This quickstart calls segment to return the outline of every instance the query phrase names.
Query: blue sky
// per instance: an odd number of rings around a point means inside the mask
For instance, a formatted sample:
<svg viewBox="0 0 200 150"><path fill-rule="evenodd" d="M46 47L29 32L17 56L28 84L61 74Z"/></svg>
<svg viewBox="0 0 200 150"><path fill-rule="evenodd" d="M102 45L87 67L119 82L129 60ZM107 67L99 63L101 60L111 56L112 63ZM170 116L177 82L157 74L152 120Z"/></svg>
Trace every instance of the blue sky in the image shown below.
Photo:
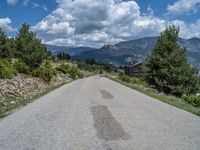
<svg viewBox="0 0 200 150"><path fill-rule="evenodd" d="M17 30L23 22L30 24L32 30L36 31L44 43L59 45L76 45L80 46L84 45L95 46L99 46L103 44L115 43L121 41L140 38L146 36L156 36L169 25L174 24L181 27L180 37L189 38L196 37L200 37L200 0L134 0L73 0L75 1L69 0L0 0L0 27L7 32L9 36L14 36Z"/></svg>

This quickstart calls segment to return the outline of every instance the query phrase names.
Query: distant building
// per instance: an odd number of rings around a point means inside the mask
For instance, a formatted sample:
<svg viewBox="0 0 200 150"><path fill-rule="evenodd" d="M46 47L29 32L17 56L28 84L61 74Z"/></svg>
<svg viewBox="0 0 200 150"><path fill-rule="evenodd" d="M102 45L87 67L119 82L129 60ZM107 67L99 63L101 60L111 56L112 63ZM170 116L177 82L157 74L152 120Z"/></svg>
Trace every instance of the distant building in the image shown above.
<svg viewBox="0 0 200 150"><path fill-rule="evenodd" d="M143 75L144 70L143 66L144 67L142 62L138 62L140 63L132 64L134 65L129 64L125 66L125 74L132 77L141 77L142 73Z"/></svg>

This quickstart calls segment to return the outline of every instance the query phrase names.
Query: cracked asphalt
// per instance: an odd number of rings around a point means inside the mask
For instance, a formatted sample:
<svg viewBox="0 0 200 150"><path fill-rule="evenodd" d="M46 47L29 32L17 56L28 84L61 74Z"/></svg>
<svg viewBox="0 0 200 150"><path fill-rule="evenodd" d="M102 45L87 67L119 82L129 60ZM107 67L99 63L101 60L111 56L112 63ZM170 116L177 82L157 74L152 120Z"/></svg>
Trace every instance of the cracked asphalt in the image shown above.
<svg viewBox="0 0 200 150"><path fill-rule="evenodd" d="M65 85L31 103L23 108L0 120L0 150L200 150L200 117L194 115L190 113L161 102L115 82L98 76L91 77L75 81Z"/></svg>

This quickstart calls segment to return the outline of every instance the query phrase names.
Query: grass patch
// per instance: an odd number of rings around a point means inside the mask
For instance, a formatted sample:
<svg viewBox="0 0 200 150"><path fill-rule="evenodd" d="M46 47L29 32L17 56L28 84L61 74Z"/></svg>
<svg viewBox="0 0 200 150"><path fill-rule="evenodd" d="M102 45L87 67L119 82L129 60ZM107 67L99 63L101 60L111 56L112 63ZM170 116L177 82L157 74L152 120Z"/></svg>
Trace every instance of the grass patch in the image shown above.
<svg viewBox="0 0 200 150"><path fill-rule="evenodd" d="M121 84L136 90L149 96L154 98L171 105L176 107L187 111L197 115L200 116L200 107L196 107L185 101L184 99L178 98L174 96L162 94L159 93L154 89L145 85L144 83L139 83L127 82L123 81L115 76L117 75L112 76L110 75L106 75L107 78L117 82Z"/></svg>

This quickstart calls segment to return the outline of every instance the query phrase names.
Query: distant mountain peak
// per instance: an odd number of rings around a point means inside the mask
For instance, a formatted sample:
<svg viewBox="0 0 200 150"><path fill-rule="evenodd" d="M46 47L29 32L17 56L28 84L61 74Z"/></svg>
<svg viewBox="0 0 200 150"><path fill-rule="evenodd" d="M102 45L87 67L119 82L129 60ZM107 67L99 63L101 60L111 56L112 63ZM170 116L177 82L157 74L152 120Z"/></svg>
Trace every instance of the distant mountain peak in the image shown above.
<svg viewBox="0 0 200 150"><path fill-rule="evenodd" d="M134 58L135 57L140 57L140 59L144 59L147 55L149 55L151 51L155 45L158 37L144 37L144 38L121 42L114 45L105 45L99 49L94 50L90 51L85 51L78 54L74 56L74 59L78 59L83 60L87 58L93 58L97 60L98 62L109 63L113 63L119 65L123 65L125 62L126 58L130 57ZM186 48L186 53L189 61L193 66L200 67L200 39L198 38L192 38L187 40L179 37L178 42L180 46Z"/></svg>

